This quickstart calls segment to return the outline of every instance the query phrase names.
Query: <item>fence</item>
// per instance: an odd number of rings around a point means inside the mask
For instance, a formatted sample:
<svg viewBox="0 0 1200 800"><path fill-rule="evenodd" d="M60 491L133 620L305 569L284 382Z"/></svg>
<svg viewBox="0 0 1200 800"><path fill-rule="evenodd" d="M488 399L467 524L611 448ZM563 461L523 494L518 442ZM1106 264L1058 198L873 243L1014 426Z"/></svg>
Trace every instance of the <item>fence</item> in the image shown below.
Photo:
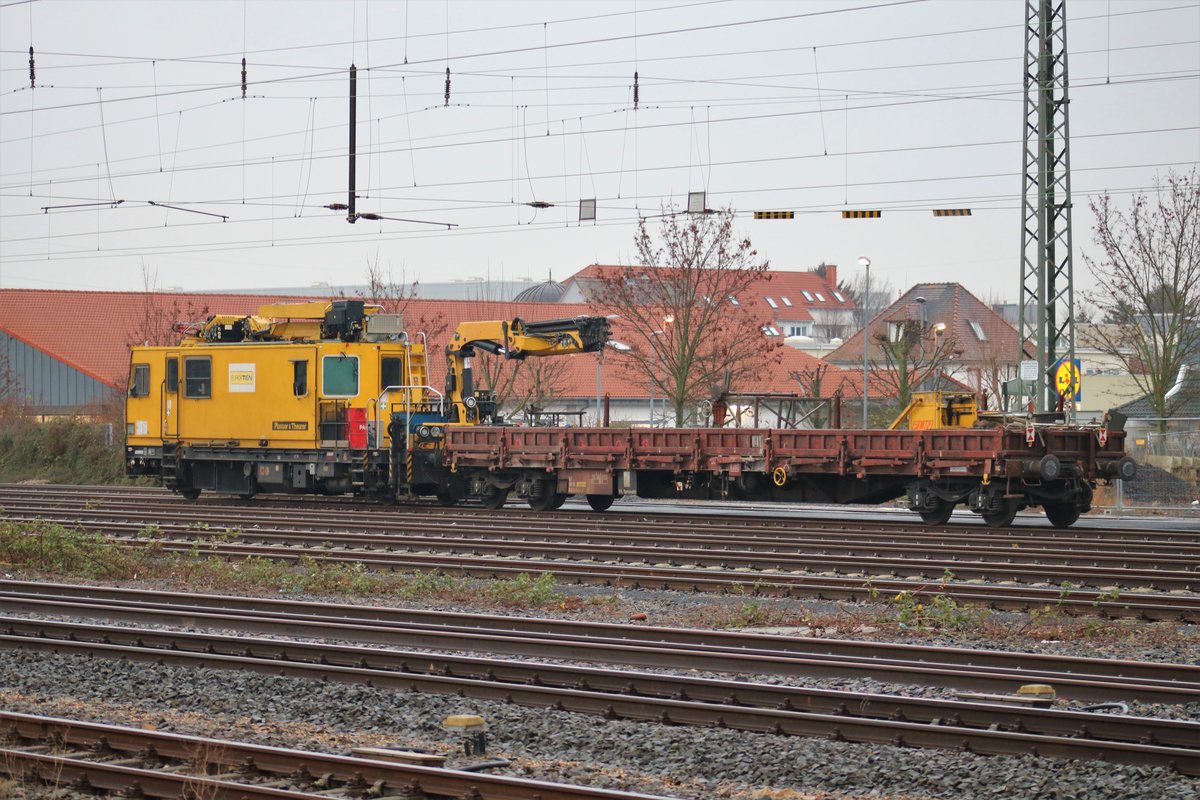
<svg viewBox="0 0 1200 800"><path fill-rule="evenodd" d="M1187 511L1200 514L1200 430L1190 431L1146 432L1127 438L1127 451L1138 463L1137 479L1128 482L1118 481L1116 486L1101 491L1096 498L1095 506L1111 508L1115 511L1138 510Z"/></svg>

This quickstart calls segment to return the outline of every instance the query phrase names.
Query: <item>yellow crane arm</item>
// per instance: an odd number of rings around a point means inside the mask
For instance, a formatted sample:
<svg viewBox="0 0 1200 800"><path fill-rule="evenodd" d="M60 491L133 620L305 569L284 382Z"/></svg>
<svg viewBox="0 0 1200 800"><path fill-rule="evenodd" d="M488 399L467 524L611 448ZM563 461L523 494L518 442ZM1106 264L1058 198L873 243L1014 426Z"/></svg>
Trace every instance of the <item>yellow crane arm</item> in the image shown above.
<svg viewBox="0 0 1200 800"><path fill-rule="evenodd" d="M522 319L464 322L457 328L447 349L447 397L451 422L475 424L494 413L494 408L480 409L481 403L494 402L487 391L475 391L472 377L471 360L477 349L510 359L522 360L528 357L542 357L599 351L612 333L608 319L600 316L580 316L537 322L526 322Z"/></svg>

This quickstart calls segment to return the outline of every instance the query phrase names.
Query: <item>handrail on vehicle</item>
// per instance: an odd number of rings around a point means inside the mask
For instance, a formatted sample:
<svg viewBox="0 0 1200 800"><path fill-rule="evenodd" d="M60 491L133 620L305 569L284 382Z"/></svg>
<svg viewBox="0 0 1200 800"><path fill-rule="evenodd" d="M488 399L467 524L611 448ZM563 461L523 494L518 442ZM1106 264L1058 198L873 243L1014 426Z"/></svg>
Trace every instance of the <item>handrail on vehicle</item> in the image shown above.
<svg viewBox="0 0 1200 800"><path fill-rule="evenodd" d="M422 389L437 396L438 413L443 416L445 400L443 393L431 386L418 384L390 386L383 389L374 401L378 409L382 406L385 395L392 391L407 391ZM385 420L376 420L376 442L382 442L382 431L385 427ZM411 429L411 400L406 398L405 410L408 415L406 422L406 430Z"/></svg>

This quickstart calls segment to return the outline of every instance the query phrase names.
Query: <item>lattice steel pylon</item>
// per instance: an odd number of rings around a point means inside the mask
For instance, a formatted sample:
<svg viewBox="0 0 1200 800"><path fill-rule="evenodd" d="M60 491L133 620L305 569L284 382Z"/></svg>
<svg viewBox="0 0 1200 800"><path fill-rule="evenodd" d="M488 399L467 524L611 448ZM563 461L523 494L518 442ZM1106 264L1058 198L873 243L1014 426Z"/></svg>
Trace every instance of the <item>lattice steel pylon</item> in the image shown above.
<svg viewBox="0 0 1200 800"><path fill-rule="evenodd" d="M1069 141L1069 107L1065 0L1026 0L1023 196L1021 283L1018 307L1021 359L1036 359L1039 371L1033 394L1036 411L1055 410L1060 398L1051 369L1062 359L1074 359L1075 347ZM1070 414L1076 387L1071 386L1064 406Z"/></svg>

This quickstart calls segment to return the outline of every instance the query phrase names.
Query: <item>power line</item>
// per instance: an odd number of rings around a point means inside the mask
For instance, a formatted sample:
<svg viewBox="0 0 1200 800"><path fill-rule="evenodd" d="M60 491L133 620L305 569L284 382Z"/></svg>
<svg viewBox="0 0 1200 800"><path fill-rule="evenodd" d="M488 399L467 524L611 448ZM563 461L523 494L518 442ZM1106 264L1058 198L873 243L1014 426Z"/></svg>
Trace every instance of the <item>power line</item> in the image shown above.
<svg viewBox="0 0 1200 800"><path fill-rule="evenodd" d="M460 142L437 141L407 148L411 153L462 147L474 147L509 142L509 138L489 138ZM722 124L779 119L809 115L817 112L802 110L713 118L711 124ZM903 107L945 102L962 98L935 97L889 103L877 103L861 106L856 110L860 111L896 107ZM302 154L294 158L276 159L274 163L283 164L299 161L322 160L343 157L342 151L338 150L327 153L316 151L307 156ZM238 166L243 162L231 161L180 168L184 173ZM676 128L690 124L686 121L639 124L639 131ZM621 133L624 128L611 127L591 129L588 134ZM134 177L151 174L154 170L140 170L122 173L116 177ZM558 132L552 132L541 138L577 135L564 129ZM67 184L90 179L82 176L75 179L58 177L57 181ZM380 149L377 155L404 152L403 148ZM261 166L268 163L268 159L257 159L247 163L252 166ZM0 190L12 188L6 185L0 185Z"/></svg>
<svg viewBox="0 0 1200 800"><path fill-rule="evenodd" d="M788 21L928 2L928 0L893 0L877 5L860 6L727 22L658 31L571 41L536 47L512 48L449 56L452 60L457 61L495 56L601 44L609 44L620 41L682 34ZM254 83L261 85L297 81L309 77L321 77L338 74L345 70L325 70L310 76L297 76L266 79ZM382 65L374 69L384 70L422 64L439 63L445 59L435 57L411 62ZM165 93L164 96L237 88L234 84L221 83L206 89L188 89ZM88 104L79 103L48 107L42 111L58 110L81 107ZM0 116L29 113L28 108L12 111L0 111ZM146 94L118 99L122 101L151 99Z"/></svg>
<svg viewBox="0 0 1200 800"><path fill-rule="evenodd" d="M123 248L107 251L86 250L51 252L50 256L59 261L74 261L137 255L144 256L180 255L267 249L275 247L305 247L387 241L485 235L499 232L512 233L553 230L562 230L561 221L550 221L519 224L507 223L462 228L431 234L425 231L326 235L299 237L291 239L250 239L214 245L210 243L191 243L155 248ZM1007 199L1001 196L928 197L918 205L899 206L887 203L872 203L877 207L892 211L926 212L936 204L977 202L988 199ZM1151 191L1153 187L1140 186L1101 190L1081 190L1081 195L1102 191L1114 196ZM608 227L631 224L639 218L637 213L625 217L597 221L594 227ZM0 255L0 263L33 263L45 261L45 256L13 257ZM810 213L834 213L840 208L814 206L795 210ZM1019 206L1015 204L994 210L1015 210ZM1006 198L1015 201L1015 194ZM225 226L236 224L233 220ZM745 216L752 212L741 212Z"/></svg>

